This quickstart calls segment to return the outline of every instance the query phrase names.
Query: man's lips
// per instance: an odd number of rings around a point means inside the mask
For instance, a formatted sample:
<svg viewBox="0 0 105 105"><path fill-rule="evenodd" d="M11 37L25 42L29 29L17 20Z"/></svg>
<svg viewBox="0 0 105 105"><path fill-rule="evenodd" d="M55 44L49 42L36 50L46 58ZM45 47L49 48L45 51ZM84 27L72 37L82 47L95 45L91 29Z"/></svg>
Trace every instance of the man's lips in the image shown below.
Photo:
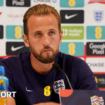
<svg viewBox="0 0 105 105"><path fill-rule="evenodd" d="M41 51L43 52L48 52L53 50L50 49L46 49L46 50Z"/></svg>

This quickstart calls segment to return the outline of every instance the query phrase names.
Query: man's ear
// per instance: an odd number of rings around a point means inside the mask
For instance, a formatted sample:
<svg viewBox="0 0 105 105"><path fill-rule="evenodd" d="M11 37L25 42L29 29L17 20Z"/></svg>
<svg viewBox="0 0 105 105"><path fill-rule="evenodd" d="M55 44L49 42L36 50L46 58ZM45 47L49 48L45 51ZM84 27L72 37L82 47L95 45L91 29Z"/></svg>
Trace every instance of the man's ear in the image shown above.
<svg viewBox="0 0 105 105"><path fill-rule="evenodd" d="M63 30L61 30L60 33L60 45L62 42Z"/></svg>
<svg viewBox="0 0 105 105"><path fill-rule="evenodd" d="M30 47L28 39L28 36L24 34L22 35L24 43L26 47Z"/></svg>

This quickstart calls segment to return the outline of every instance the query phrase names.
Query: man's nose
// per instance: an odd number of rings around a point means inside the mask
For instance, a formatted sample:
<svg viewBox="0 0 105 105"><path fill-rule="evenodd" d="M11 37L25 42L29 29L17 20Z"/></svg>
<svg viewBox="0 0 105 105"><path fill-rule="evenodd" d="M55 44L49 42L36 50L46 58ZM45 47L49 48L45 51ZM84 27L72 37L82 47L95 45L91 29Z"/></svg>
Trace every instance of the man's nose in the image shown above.
<svg viewBox="0 0 105 105"><path fill-rule="evenodd" d="M43 36L43 46L49 46L50 44L50 36L46 34L46 35Z"/></svg>

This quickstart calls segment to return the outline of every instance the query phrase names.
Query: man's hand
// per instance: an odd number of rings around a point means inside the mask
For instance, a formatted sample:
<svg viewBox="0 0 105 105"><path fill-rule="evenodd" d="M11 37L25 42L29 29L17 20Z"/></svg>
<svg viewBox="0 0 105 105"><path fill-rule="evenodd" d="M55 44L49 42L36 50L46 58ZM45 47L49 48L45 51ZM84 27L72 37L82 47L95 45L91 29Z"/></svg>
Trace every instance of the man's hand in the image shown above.
<svg viewBox="0 0 105 105"><path fill-rule="evenodd" d="M33 104L34 105L61 105L59 103L51 102L45 102L45 103Z"/></svg>

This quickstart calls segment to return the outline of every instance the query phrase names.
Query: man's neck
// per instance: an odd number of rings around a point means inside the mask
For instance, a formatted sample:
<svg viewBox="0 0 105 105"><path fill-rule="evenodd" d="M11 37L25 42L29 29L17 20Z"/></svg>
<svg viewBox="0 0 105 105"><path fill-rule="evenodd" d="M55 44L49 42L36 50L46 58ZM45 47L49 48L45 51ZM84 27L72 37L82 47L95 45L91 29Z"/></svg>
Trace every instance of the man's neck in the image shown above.
<svg viewBox="0 0 105 105"><path fill-rule="evenodd" d="M36 59L32 53L31 52L30 57L31 64L35 71L39 73L40 74L46 74L50 72L52 68L52 66L54 62L46 64L43 63Z"/></svg>

